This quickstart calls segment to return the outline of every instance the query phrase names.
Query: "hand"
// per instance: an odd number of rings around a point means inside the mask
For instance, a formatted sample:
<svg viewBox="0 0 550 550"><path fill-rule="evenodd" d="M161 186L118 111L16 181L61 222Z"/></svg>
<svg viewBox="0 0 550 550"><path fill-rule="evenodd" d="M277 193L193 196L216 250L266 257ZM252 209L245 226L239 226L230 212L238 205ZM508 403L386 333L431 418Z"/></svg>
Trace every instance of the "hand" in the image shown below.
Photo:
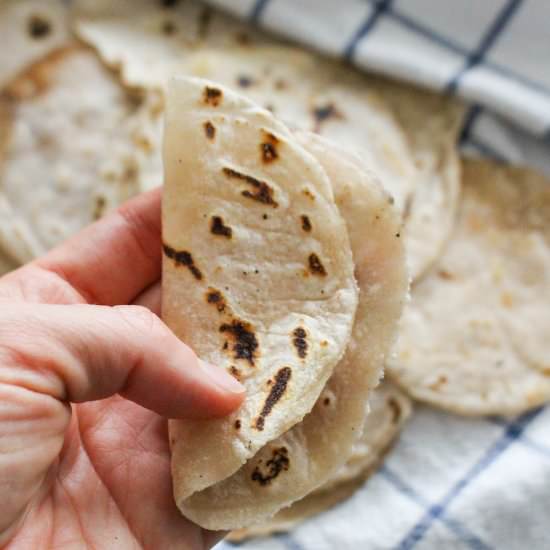
<svg viewBox="0 0 550 550"><path fill-rule="evenodd" d="M0 546L17 549L96 548L204 549L214 544L221 534L204 531L180 515L172 499L166 417L203 418L225 415L237 407L243 399L244 388L222 370L199 362L193 352L176 338L155 314L160 309L160 190L139 197L42 258L0 279Z"/></svg>

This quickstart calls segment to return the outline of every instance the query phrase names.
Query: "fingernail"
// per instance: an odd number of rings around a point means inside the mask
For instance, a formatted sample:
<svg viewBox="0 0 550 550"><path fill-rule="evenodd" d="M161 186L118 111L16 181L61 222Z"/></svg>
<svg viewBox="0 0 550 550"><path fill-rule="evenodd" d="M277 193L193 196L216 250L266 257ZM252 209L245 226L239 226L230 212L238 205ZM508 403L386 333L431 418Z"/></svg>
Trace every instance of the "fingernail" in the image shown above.
<svg viewBox="0 0 550 550"><path fill-rule="evenodd" d="M204 373L219 387L224 391L236 394L241 394L245 392L245 387L232 376L221 368L210 364L199 359L199 364Z"/></svg>

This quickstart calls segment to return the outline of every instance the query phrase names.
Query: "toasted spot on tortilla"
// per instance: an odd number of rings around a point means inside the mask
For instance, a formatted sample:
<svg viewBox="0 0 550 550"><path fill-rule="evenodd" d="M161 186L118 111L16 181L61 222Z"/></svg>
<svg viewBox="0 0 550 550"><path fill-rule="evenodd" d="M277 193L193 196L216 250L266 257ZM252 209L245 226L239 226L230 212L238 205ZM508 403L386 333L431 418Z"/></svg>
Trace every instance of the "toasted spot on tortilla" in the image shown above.
<svg viewBox="0 0 550 550"><path fill-rule="evenodd" d="M305 196L309 198L310 200L315 201L315 197L311 191L307 188L304 188L302 192Z"/></svg>
<svg viewBox="0 0 550 550"><path fill-rule="evenodd" d="M231 375L236 379L240 381L241 379L241 372L236 366L232 365L231 365L228 370Z"/></svg>
<svg viewBox="0 0 550 550"><path fill-rule="evenodd" d="M217 106L221 103L223 95L221 90L219 89L208 86L205 86L203 93L203 99L205 103L213 106Z"/></svg>
<svg viewBox="0 0 550 550"><path fill-rule="evenodd" d="M315 253L311 253L308 258L309 268L312 274L323 276L328 275L321 261Z"/></svg>
<svg viewBox="0 0 550 550"><path fill-rule="evenodd" d="M209 288L206 294L206 299L208 303L216 306L217 310L221 313L225 311L226 307L225 299L222 294L219 290L213 288Z"/></svg>
<svg viewBox="0 0 550 550"><path fill-rule="evenodd" d="M302 229L307 232L310 232L312 228L312 226L309 217L306 215L302 215L301 218L302 225Z"/></svg>
<svg viewBox="0 0 550 550"><path fill-rule="evenodd" d="M342 119L343 117L341 113L337 109L333 103L328 103L328 104L316 107L312 111L315 120L314 131L319 132L321 128L322 123L332 118Z"/></svg>
<svg viewBox="0 0 550 550"><path fill-rule="evenodd" d="M251 185L254 191L245 190L241 192L242 196L246 197L251 199L274 207L274 208L278 207L278 203L273 199L273 189L265 182L257 179L249 175L243 174L233 169L224 166L223 173L230 178L234 178L242 180Z"/></svg>
<svg viewBox="0 0 550 550"><path fill-rule="evenodd" d="M264 139L260 145L261 156L264 163L268 163L272 162L278 158L277 148L279 141L276 136L268 132L264 132Z"/></svg>
<svg viewBox="0 0 550 550"><path fill-rule="evenodd" d="M290 461L288 457L288 451L286 447L281 447L273 450L272 458L267 461L265 465L267 470L264 473L260 468L260 462L255 468L252 474L251 479L258 482L262 486L268 485L273 479L277 478L282 471L287 471L290 465Z"/></svg>
<svg viewBox="0 0 550 550"><path fill-rule="evenodd" d="M296 349L297 353L300 358L305 358L307 354L308 344L306 338L307 335L305 330L301 327L297 327L293 332L293 343Z"/></svg>
<svg viewBox="0 0 550 550"><path fill-rule="evenodd" d="M39 15L33 15L29 18L28 25L28 32L31 37L36 39L40 39L44 38L49 35L52 29L51 24L48 20L43 17Z"/></svg>
<svg viewBox="0 0 550 550"><path fill-rule="evenodd" d="M439 269L441 270L438 270L437 274L439 278L447 280L451 280L454 279L454 276L448 271L444 269Z"/></svg>
<svg viewBox="0 0 550 550"><path fill-rule="evenodd" d="M213 234L223 236L228 238L232 238L232 228L224 224L223 219L219 216L213 216L211 219L211 224L210 229Z"/></svg>
<svg viewBox="0 0 550 550"><path fill-rule="evenodd" d="M191 254L187 251L177 251L173 248L165 244L164 243L163 248L164 254L175 262L176 266L182 265L188 268L192 274L197 280L201 280L203 276L200 270L195 266L194 261Z"/></svg>
<svg viewBox="0 0 550 550"><path fill-rule="evenodd" d="M233 337L234 341L232 349L235 359L243 359L249 362L253 366L258 350L259 344L252 326L247 322L235 319L228 323L223 323L220 327L219 331L222 333L227 333Z"/></svg>
<svg viewBox="0 0 550 550"><path fill-rule="evenodd" d="M289 379L290 380L292 372L291 368L287 366L279 370L275 376L274 382L258 418L257 417L255 427L260 431L263 430L265 422L265 418L270 414L274 406L282 397L286 390Z"/></svg>
<svg viewBox="0 0 550 550"><path fill-rule="evenodd" d="M204 123L204 128L206 136L208 139L212 140L214 139L216 130L213 124L209 121L208 121Z"/></svg>

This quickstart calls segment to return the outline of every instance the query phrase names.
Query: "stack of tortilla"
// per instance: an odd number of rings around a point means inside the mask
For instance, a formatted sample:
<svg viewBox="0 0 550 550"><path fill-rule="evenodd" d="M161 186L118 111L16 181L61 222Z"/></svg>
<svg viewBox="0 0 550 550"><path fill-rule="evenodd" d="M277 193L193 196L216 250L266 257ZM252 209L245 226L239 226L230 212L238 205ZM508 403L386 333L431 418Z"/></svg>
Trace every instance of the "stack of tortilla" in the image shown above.
<svg viewBox="0 0 550 550"><path fill-rule="evenodd" d="M175 497L182 512L208 528L252 527L234 533L238 538L287 529L347 496L375 470L412 411L411 398L464 415L515 414L550 401L550 368L544 318L550 304L550 182L526 168L500 166L485 160L461 160L456 144L465 108L453 100L370 75L286 44L195 2L141 0L114 2L73 0L70 11L62 0L3 0L0 4L0 36L9 46L0 50L0 274L31 260L136 194L166 182L164 301L164 320L206 360L228 369L248 387L244 408L227 419L206 424L174 423L171 427ZM389 352L407 284L401 259L404 248L411 287L393 354ZM166 145L162 162L163 121L167 109ZM385 362L386 379L378 385Z"/></svg>

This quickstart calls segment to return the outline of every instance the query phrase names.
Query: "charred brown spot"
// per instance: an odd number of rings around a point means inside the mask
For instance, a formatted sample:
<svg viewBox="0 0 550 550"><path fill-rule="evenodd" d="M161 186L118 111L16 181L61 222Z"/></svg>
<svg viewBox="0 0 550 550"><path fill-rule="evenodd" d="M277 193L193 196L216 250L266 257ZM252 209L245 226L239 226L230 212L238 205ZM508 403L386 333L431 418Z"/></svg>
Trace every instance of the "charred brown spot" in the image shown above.
<svg viewBox="0 0 550 550"><path fill-rule="evenodd" d="M212 123L208 121L204 123L204 128L206 136L208 139L213 140L215 137L216 130Z"/></svg>
<svg viewBox="0 0 550 550"><path fill-rule="evenodd" d="M237 420L235 420L234 426L236 430L240 430L241 426L241 422L238 418Z"/></svg>
<svg viewBox="0 0 550 550"><path fill-rule="evenodd" d="M236 366L232 365L231 365L228 370L229 370L229 373L236 379L240 381L241 379L241 372Z"/></svg>
<svg viewBox="0 0 550 550"><path fill-rule="evenodd" d="M175 6L180 1L178 0L160 0L160 3L162 7L170 8Z"/></svg>
<svg viewBox="0 0 550 550"><path fill-rule="evenodd" d="M210 226L212 234L223 236L228 238L232 238L232 231L231 227L224 225L223 219L218 216L213 216L211 219L211 226Z"/></svg>
<svg viewBox="0 0 550 550"><path fill-rule="evenodd" d="M397 424L401 417L401 408L397 400L396 401L393 397L389 397L387 401L388 406L389 406L392 411L392 422L393 424Z"/></svg>
<svg viewBox="0 0 550 550"><path fill-rule="evenodd" d="M314 201L315 199L315 197L309 189L306 188L302 190L302 193L311 200Z"/></svg>
<svg viewBox="0 0 550 550"><path fill-rule="evenodd" d="M301 327L297 327L293 332L293 343L296 349L298 356L303 359L305 358L307 354L308 344L306 340L306 335L307 337L306 331Z"/></svg>
<svg viewBox="0 0 550 550"><path fill-rule="evenodd" d="M205 103L213 106L218 106L221 102L223 95L221 90L213 87L205 86L203 94L203 98Z"/></svg>
<svg viewBox="0 0 550 550"><path fill-rule="evenodd" d="M307 232L310 232L312 228L312 226L309 217L306 215L302 215L301 217L301 221L302 229Z"/></svg>
<svg viewBox="0 0 550 550"><path fill-rule="evenodd" d="M195 266L194 261L191 254L187 251L177 251L164 243L163 248L164 254L175 262L176 266L182 265L188 268L194 277L198 280L202 280L202 274L200 270Z"/></svg>
<svg viewBox="0 0 550 550"><path fill-rule="evenodd" d="M276 90L283 90L287 88L287 83L284 79L280 78L275 81L274 86Z"/></svg>
<svg viewBox="0 0 550 550"><path fill-rule="evenodd" d="M309 268L312 274L323 276L328 275L321 261L318 256L313 252L308 258Z"/></svg>
<svg viewBox="0 0 550 550"><path fill-rule="evenodd" d="M273 479L277 478L282 471L287 471L290 465L290 461L288 457L288 451L286 447L282 447L273 450L272 457L265 463L265 470L263 473L259 463L255 468L252 474L251 479L258 482L262 486L268 485Z"/></svg>
<svg viewBox="0 0 550 550"><path fill-rule="evenodd" d="M256 420L255 428L262 432L265 424L265 419L271 412L274 406L281 398L286 390L288 382L291 377L292 371L290 367L284 367L279 370L275 376L274 382L258 418Z"/></svg>
<svg viewBox="0 0 550 550"><path fill-rule="evenodd" d="M172 21L167 20L162 23L162 27L161 28L163 33L167 35L171 35L175 33L177 29L175 25Z"/></svg>
<svg viewBox="0 0 550 550"><path fill-rule="evenodd" d="M326 340L322 340L320 344L322 346L320 347L324 347L328 346L328 341ZM324 294L324 292L322 289L321 293Z"/></svg>
<svg viewBox="0 0 550 550"><path fill-rule="evenodd" d="M208 303L214 305L220 313L225 311L226 305L225 300L223 296L220 291L216 290L217 289L209 288L206 294L206 299Z"/></svg>
<svg viewBox="0 0 550 550"><path fill-rule="evenodd" d="M450 280L454 279L454 276L449 271L442 269L440 269L437 273L437 275L441 278L446 280Z"/></svg>
<svg viewBox="0 0 550 550"><path fill-rule="evenodd" d="M223 345L223 350L227 350L229 346L228 342L226 340Z"/></svg>
<svg viewBox="0 0 550 550"><path fill-rule="evenodd" d="M253 81L250 77L242 75L238 77L237 82L238 85L243 88L247 88L253 85Z"/></svg>
<svg viewBox="0 0 550 550"><path fill-rule="evenodd" d="M236 359L244 359L254 366L254 363L259 345L258 341L251 325L248 323L238 320L234 320L230 323L225 323L220 326L220 332L230 334L234 339L232 350Z"/></svg>
<svg viewBox="0 0 550 550"><path fill-rule="evenodd" d="M277 147L280 141L273 134L265 132L263 141L260 145L261 156L264 163L268 163L272 162L278 158Z"/></svg>
<svg viewBox="0 0 550 550"><path fill-rule="evenodd" d="M50 34L51 30L51 26L50 22L46 19L38 15L34 15L29 18L28 24L28 32L31 37L37 39L41 39L45 37Z"/></svg>
<svg viewBox="0 0 550 550"><path fill-rule="evenodd" d="M252 192L248 190L244 190L241 194L246 197L264 204L270 205L275 208L278 207L278 203L273 199L273 189L265 182L248 175L239 172L230 168L224 167L223 172L227 177L239 179L252 186L253 190Z"/></svg>
<svg viewBox="0 0 550 550"><path fill-rule="evenodd" d="M339 112L333 103L328 103L328 104L316 107L312 111L315 121L314 131L319 132L321 128L322 123L330 119L335 118L339 119L343 118L342 114Z"/></svg>
<svg viewBox="0 0 550 550"><path fill-rule="evenodd" d="M331 401L329 397L325 397L323 401L323 404L326 406L330 405L330 403Z"/></svg>
<svg viewBox="0 0 550 550"><path fill-rule="evenodd" d="M268 219L268 215L267 214L263 214L262 217L265 221L266 220Z"/></svg>

